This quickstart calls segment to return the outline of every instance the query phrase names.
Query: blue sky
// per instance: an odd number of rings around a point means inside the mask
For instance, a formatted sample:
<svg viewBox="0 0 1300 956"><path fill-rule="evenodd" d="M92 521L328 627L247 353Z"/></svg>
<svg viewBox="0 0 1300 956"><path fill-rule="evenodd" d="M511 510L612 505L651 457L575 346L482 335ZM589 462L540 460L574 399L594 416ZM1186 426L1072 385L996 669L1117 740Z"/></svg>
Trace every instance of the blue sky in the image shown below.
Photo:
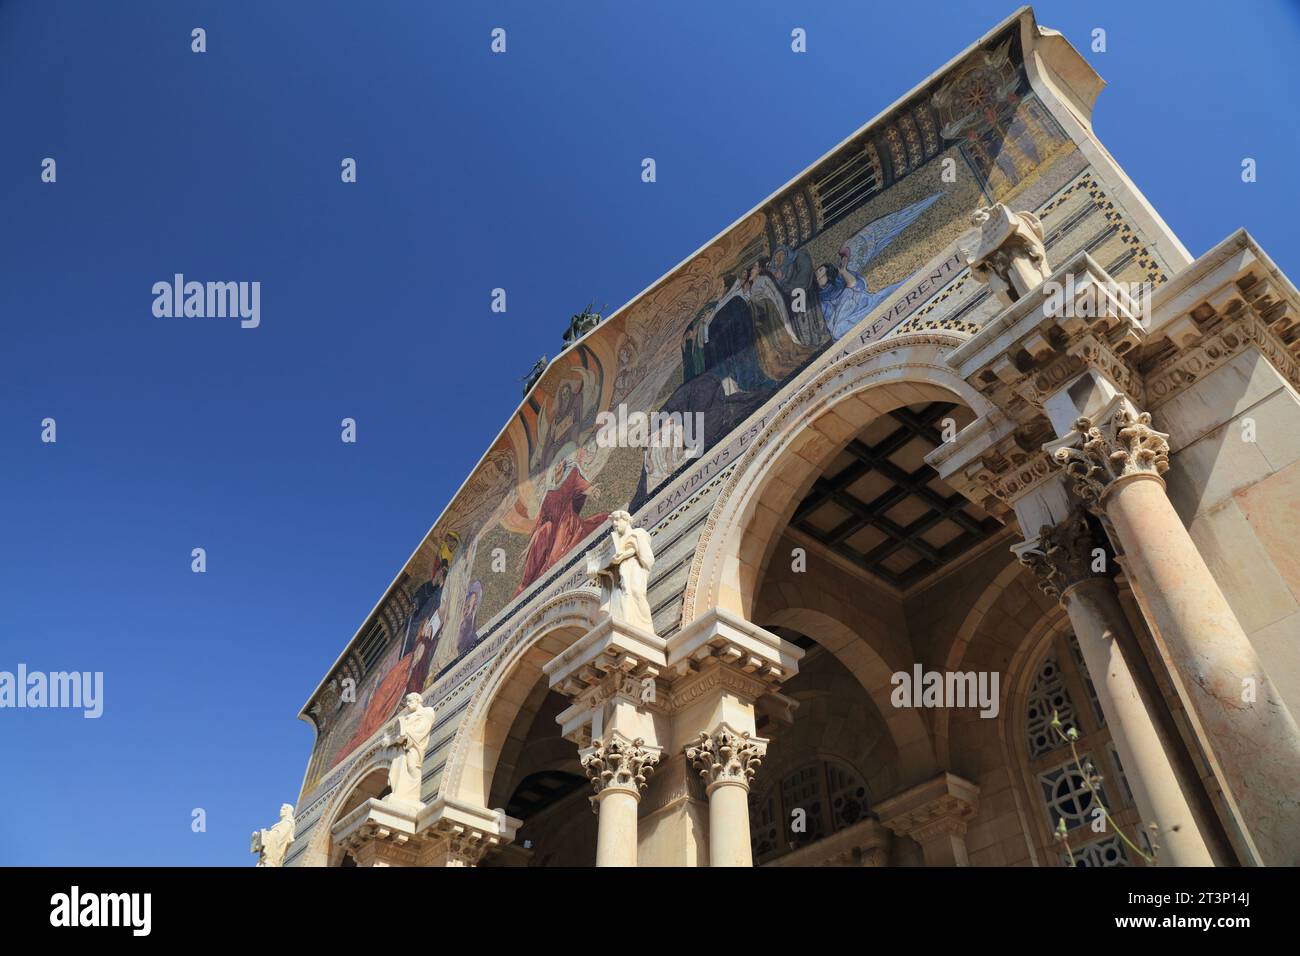
<svg viewBox="0 0 1300 956"><path fill-rule="evenodd" d="M0 669L104 671L105 715L96 721L62 710L0 710L0 864L252 865L247 835L297 798L313 735L295 714L518 402L521 377L588 299L618 307L1010 13L1011 3L720 3L491 3L240 0L153 3L0 1L0 322ZM1040 3L1038 21L1063 32L1109 82L1094 114L1098 135L1195 255L1244 224L1291 276L1300 276L1300 241L1294 228L1300 16L1295 3ZM261 281L261 327L242 330L234 320L155 319L151 285L179 271L195 278ZM489 53L489 31L507 29L508 54ZM789 52L793 27L808 30L808 54ZM358 183L340 183L340 160L357 158ZM489 311L492 288L508 289L508 313ZM1242 157L1258 160L1258 183L1240 182ZM193 27L207 29L208 53L189 51ZM357 444L339 441L343 417L358 421ZM1107 30L1107 53L1089 51L1092 28ZM644 156L656 158L658 182L639 181ZM43 158L57 159L57 183L40 183ZM194 547L207 549L207 573L190 572ZM39 441L45 417L57 420L57 444ZM192 809L206 810L206 832L191 831Z"/></svg>

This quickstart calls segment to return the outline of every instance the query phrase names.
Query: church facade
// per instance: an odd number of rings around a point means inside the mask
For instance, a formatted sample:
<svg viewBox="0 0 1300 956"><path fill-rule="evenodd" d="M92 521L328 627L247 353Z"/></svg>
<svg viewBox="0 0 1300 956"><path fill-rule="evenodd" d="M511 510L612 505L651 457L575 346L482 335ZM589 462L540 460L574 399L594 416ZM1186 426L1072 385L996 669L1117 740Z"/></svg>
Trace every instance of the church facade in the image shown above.
<svg viewBox="0 0 1300 956"><path fill-rule="evenodd" d="M265 839L284 866L1293 865L1300 857L1300 294L1244 230L1194 259L1092 134L1090 116L1103 82L1074 48L1025 9L1010 17L616 313L567 340L302 708L317 737L288 833Z"/></svg>

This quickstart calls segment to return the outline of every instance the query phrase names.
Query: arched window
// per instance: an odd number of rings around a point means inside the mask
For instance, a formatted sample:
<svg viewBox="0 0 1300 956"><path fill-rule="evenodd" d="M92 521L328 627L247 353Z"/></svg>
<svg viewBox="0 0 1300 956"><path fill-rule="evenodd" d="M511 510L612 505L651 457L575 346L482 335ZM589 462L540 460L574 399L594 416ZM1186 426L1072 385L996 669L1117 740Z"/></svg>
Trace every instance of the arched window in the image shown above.
<svg viewBox="0 0 1300 956"><path fill-rule="evenodd" d="M866 786L860 775L848 764L832 757L803 764L760 793L751 793L750 804L752 849L755 864L759 864L814 842L866 819L870 811ZM798 809L804 812L799 815L801 831L792 827Z"/></svg>
<svg viewBox="0 0 1300 956"><path fill-rule="evenodd" d="M1046 837L1062 865L1070 865L1071 851L1076 866L1124 866L1139 862L1108 824L1102 830L1098 811L1098 799L1132 840L1141 824L1093 685L1074 634L1056 635L1040 660L1027 698L1025 716L1025 741L1029 768L1046 825ZM1073 728L1079 735L1074 744L1083 767L1091 762L1102 779L1093 795L1068 745L1051 726L1054 713L1067 734ZM1050 838L1064 820L1070 852Z"/></svg>

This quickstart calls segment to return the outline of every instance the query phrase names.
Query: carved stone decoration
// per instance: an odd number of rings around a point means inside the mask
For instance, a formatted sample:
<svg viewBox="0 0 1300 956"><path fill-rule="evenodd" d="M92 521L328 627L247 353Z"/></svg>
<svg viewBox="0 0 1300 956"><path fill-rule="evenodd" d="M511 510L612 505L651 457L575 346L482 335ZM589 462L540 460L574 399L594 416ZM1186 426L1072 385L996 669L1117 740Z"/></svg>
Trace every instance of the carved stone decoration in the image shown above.
<svg viewBox="0 0 1300 956"><path fill-rule="evenodd" d="M257 867L281 867L289 847L293 842L295 834L294 806L285 802L280 809L280 820L271 828L254 831L250 852L259 853Z"/></svg>
<svg viewBox="0 0 1300 956"><path fill-rule="evenodd" d="M602 588L602 606L613 619L653 634L654 628L647 596L649 574L654 562L649 533L643 529L632 527L630 513L620 510L610 514L612 527L609 537L587 557L587 572L589 577L599 582Z"/></svg>
<svg viewBox="0 0 1300 956"><path fill-rule="evenodd" d="M737 783L748 788L766 753L767 742L760 738L753 738L748 732L736 733L725 726L712 735L702 732L697 743L685 749L687 758L698 771L710 790L720 784Z"/></svg>
<svg viewBox="0 0 1300 956"><path fill-rule="evenodd" d="M1104 573L1093 571L1094 550L1097 545L1082 508L1077 509L1055 526L1042 526L1037 540L1013 548L1020 562L1034 573L1042 590L1050 597L1057 600L1070 588L1092 577L1105 577Z"/></svg>
<svg viewBox="0 0 1300 956"><path fill-rule="evenodd" d="M499 839L478 829L455 825L444 825L436 828L427 839L427 846L421 858L427 864L457 867L477 867L487 853L500 845Z"/></svg>
<svg viewBox="0 0 1300 956"><path fill-rule="evenodd" d="M391 760L388 783L391 792L385 797L385 801L418 805L420 801L423 759L436 717L435 708L424 706L420 694L409 692L404 700L404 708L397 721L397 731L396 735L384 734L381 745L399 748L400 752Z"/></svg>
<svg viewBox="0 0 1300 956"><path fill-rule="evenodd" d="M594 791L598 795L609 789L621 789L639 797L660 758L659 748L646 747L643 737L630 740L615 732L604 739L594 739L591 746L583 751L580 757L580 763L592 781ZM592 796L593 809L598 809L598 797Z"/></svg>
<svg viewBox="0 0 1300 956"><path fill-rule="evenodd" d="M1053 453L1054 461L1073 478L1074 491L1093 511L1101 512L1101 498L1116 480L1139 475L1161 476L1169 467L1168 435L1151 428L1151 414L1144 412L1138 413L1122 404L1103 424L1098 425L1088 418L1080 418L1075 422L1073 431Z"/></svg>
<svg viewBox="0 0 1300 956"><path fill-rule="evenodd" d="M1013 212L1002 203L974 211L970 222L979 230L975 246L964 253L973 277L987 285L1004 306L1009 306L1041 284L1051 273L1045 252L1043 227L1037 216L1028 212Z"/></svg>

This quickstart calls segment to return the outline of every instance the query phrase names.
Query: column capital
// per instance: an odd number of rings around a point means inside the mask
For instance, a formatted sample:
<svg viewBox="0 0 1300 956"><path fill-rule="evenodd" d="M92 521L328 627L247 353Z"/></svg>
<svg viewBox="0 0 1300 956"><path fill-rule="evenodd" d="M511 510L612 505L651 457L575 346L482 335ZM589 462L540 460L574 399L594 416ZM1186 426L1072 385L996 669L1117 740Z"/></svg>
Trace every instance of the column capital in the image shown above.
<svg viewBox="0 0 1300 956"><path fill-rule="evenodd" d="M706 792L710 793L719 786L739 785L747 790L766 753L769 740L752 736L749 732L738 732L724 723L712 733L701 732L696 743L686 748L686 756L706 783Z"/></svg>
<svg viewBox="0 0 1300 956"><path fill-rule="evenodd" d="M1094 551L1098 544L1082 508L1077 507L1072 513L1054 526L1042 526L1038 537L1011 547L1019 561L1033 572L1043 593L1056 600L1061 600L1070 589L1089 580L1106 578L1105 572L1093 571Z"/></svg>
<svg viewBox="0 0 1300 956"><path fill-rule="evenodd" d="M1150 414L1138 411L1121 396L1112 400L1096 418L1079 417L1068 434L1046 446L1055 464L1064 469L1072 479L1075 493L1092 510L1100 512L1103 498L1119 483L1135 479L1153 479L1163 484L1162 474L1169 468L1168 435L1152 428Z"/></svg>
<svg viewBox="0 0 1300 956"><path fill-rule="evenodd" d="M615 731L592 741L590 746L580 750L580 763L591 780L595 794L591 799L593 810L598 810L600 800L607 792L618 791L628 793L639 801L641 792L645 790L648 778L659 761L662 752L661 748L647 745L643 738L631 739Z"/></svg>

